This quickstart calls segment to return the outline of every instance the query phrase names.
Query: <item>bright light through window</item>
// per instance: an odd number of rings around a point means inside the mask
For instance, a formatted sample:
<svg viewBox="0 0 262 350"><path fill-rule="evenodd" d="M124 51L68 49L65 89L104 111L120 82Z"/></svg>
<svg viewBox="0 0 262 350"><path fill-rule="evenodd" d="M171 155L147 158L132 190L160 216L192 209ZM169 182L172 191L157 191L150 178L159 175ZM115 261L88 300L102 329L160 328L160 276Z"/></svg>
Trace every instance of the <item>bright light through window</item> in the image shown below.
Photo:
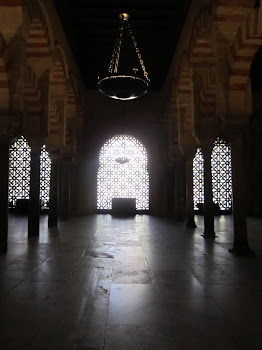
<svg viewBox="0 0 262 350"><path fill-rule="evenodd" d="M231 153L230 148L223 140L217 139L214 143L211 158L212 185L213 195L213 203L219 203L220 210L227 210L231 209L232 205L232 200L231 165ZM193 161L193 182L194 204L194 209L198 210L197 203L204 203L204 161L202 153L199 147L196 153L195 157Z"/></svg>
<svg viewBox="0 0 262 350"><path fill-rule="evenodd" d="M40 198L42 202L42 206L45 208L49 207L48 206L49 201L50 185L51 164L51 160L49 154L46 150L46 146L44 145L41 150L40 159Z"/></svg>
<svg viewBox="0 0 262 350"><path fill-rule="evenodd" d="M14 207L17 199L29 199L30 183L30 167L31 153L31 149L25 138L22 135L18 140L13 143L10 148L9 169L9 200Z"/></svg>
<svg viewBox="0 0 262 350"><path fill-rule="evenodd" d="M214 144L211 158L212 172L213 203L219 203L219 205L221 210L227 210L231 209L232 203L232 194L231 171L231 152L229 146L222 140L217 139Z"/></svg>
<svg viewBox="0 0 262 350"><path fill-rule="evenodd" d="M17 199L29 199L30 185L30 171L31 153L31 149L28 143L22 135L18 140L13 143L10 148L9 167L9 200L13 206L15 206ZM50 184L51 160L45 146L43 146L41 150L40 159L40 198L42 202L42 207L47 208L49 200Z"/></svg>
<svg viewBox="0 0 262 350"><path fill-rule="evenodd" d="M138 140L131 136L127 135L117 135L104 144L100 152L99 159L99 167L97 177L97 209L106 209L108 210L112 208L112 198L136 198L136 210L149 210L149 175L147 169L147 153L145 147Z"/></svg>
<svg viewBox="0 0 262 350"><path fill-rule="evenodd" d="M204 203L204 161L202 153L200 148L198 148L195 156L193 160L193 188L194 206L194 210L198 210L197 204Z"/></svg>

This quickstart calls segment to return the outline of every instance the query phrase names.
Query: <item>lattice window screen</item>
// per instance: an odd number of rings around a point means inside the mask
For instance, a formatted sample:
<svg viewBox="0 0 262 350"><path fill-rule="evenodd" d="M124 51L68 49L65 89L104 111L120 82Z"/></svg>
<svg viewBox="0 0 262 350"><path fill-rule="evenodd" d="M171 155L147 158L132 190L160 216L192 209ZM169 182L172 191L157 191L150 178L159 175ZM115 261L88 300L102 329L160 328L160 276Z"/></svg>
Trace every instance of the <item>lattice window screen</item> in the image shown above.
<svg viewBox="0 0 262 350"><path fill-rule="evenodd" d="M14 207L17 199L29 199L30 183L30 167L31 153L31 149L25 138L22 135L18 140L13 143L10 148L9 167L9 203L10 201Z"/></svg>
<svg viewBox="0 0 262 350"><path fill-rule="evenodd" d="M204 203L204 161L202 153L200 148L198 148L195 156L193 160L193 191L194 205L194 209L196 210L200 209L197 206L198 203Z"/></svg>
<svg viewBox="0 0 262 350"><path fill-rule="evenodd" d="M213 199L214 203L219 203L220 209L223 210L227 210L231 209L232 205L232 190L231 167L231 153L230 148L223 140L217 139L214 144L211 158L212 172Z"/></svg>
<svg viewBox="0 0 262 350"><path fill-rule="evenodd" d="M131 136L127 135L117 135L104 144L100 152L99 159L99 167L97 177L97 209L112 209L112 198L136 198L136 210L149 210L149 175L147 169L147 153L145 147L138 140Z"/></svg>
<svg viewBox="0 0 262 350"><path fill-rule="evenodd" d="M30 189L30 171L31 153L31 149L28 143L25 138L22 136L10 146L9 167L9 201L15 206L17 199L29 199ZM45 209L48 207L49 196L50 186L50 182L51 160L46 149L44 145L41 150L40 161L40 198Z"/></svg>
<svg viewBox="0 0 262 350"><path fill-rule="evenodd" d="M44 145L41 150L40 161L40 198L42 202L42 204L44 208L48 208L49 201L50 185L51 164L51 160L49 155L47 151L46 150L46 146Z"/></svg>

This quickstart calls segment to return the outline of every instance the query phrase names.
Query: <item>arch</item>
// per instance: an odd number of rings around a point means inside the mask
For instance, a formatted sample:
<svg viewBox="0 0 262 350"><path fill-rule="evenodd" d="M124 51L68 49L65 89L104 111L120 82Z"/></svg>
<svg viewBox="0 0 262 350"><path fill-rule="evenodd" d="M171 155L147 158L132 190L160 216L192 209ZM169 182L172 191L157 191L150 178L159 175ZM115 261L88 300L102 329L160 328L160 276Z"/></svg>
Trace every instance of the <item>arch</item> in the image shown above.
<svg viewBox="0 0 262 350"><path fill-rule="evenodd" d="M51 52L51 48L53 40L51 40L51 33L44 13L38 1L32 0L27 0L26 3L29 13L30 22L27 39L26 46L26 54L27 58L42 58L50 56Z"/></svg>
<svg viewBox="0 0 262 350"><path fill-rule="evenodd" d="M179 63L179 67L177 81L177 93L178 107L183 109L183 113L178 114L182 117L179 120L180 125L180 129L184 134L191 133L192 129L192 120L193 112L192 107L193 109L192 100L192 84L191 73L190 68L189 55L187 51L183 51L182 55L181 55Z"/></svg>
<svg viewBox="0 0 262 350"><path fill-rule="evenodd" d="M52 135L59 135L60 130L59 119L59 114L57 106L54 99L52 99L50 104L49 119L49 134Z"/></svg>
<svg viewBox="0 0 262 350"><path fill-rule="evenodd" d="M192 63L194 64L194 57L196 61L195 63L199 66L206 65L207 63L214 62L214 53L211 44L210 37L209 39L212 23L211 11L208 6L201 8L195 18L195 21L193 25L190 39L189 44L189 50Z"/></svg>
<svg viewBox="0 0 262 350"><path fill-rule="evenodd" d="M74 81L70 76L70 79L68 83L68 89L66 105L66 111L67 117L75 117L77 114L77 105L76 107L77 99L77 93L76 86Z"/></svg>
<svg viewBox="0 0 262 350"><path fill-rule="evenodd" d="M50 68L51 64L51 59L52 45L53 41L51 37L51 33L46 17L40 4L38 0L25 0L26 9L28 12L28 21L29 23L27 31L25 48L26 60L27 64L32 68L37 76L40 77L44 72Z"/></svg>
<svg viewBox="0 0 262 350"><path fill-rule="evenodd" d="M231 91L246 91L247 87L250 70L251 63L255 54L259 49L262 44L262 36L261 25L259 21L262 15L262 8L258 9L254 9L245 16L239 26L233 41L229 50L228 60L230 68L230 75L228 83L228 89Z"/></svg>
<svg viewBox="0 0 262 350"><path fill-rule="evenodd" d="M97 209L106 209L108 210L112 208L112 198L136 198L136 210L149 210L149 174L147 168L148 159L146 150L142 143L134 137L129 135L116 135L107 141L101 148L99 156L99 167L97 175Z"/></svg>
<svg viewBox="0 0 262 350"><path fill-rule="evenodd" d="M32 67L26 66L25 69L25 75L24 96L24 100L26 112L27 120L28 124L32 118L37 118L41 119L41 108L40 91L38 79L37 79L35 74L31 68Z"/></svg>
<svg viewBox="0 0 262 350"><path fill-rule="evenodd" d="M67 82L69 75L67 63L65 59L65 56L61 47L58 43L54 49L53 56L54 62L53 69L52 69L50 82L51 86L51 92L53 97L61 97L66 98L67 96Z"/></svg>

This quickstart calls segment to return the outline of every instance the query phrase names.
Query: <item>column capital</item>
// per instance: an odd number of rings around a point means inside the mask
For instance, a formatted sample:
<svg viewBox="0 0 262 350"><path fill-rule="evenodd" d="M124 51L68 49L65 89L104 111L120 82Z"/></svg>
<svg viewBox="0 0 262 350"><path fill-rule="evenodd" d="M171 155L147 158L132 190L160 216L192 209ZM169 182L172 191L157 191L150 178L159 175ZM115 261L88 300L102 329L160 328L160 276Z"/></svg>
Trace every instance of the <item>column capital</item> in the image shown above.
<svg viewBox="0 0 262 350"><path fill-rule="evenodd" d="M48 150L49 154L50 157L52 162L56 162L61 159L61 154L60 150Z"/></svg>
<svg viewBox="0 0 262 350"><path fill-rule="evenodd" d="M18 134L22 124L22 114L18 113L15 113L11 114L8 113L4 114L0 114L0 137L7 138L10 140L16 135Z"/></svg>
<svg viewBox="0 0 262 350"><path fill-rule="evenodd" d="M61 155L60 159L62 164L67 165L72 165L73 161L72 156L66 155Z"/></svg>
<svg viewBox="0 0 262 350"><path fill-rule="evenodd" d="M213 137L212 139L205 139L201 140L199 147L200 147L204 157L207 156L211 155L213 148L215 139L214 141Z"/></svg>

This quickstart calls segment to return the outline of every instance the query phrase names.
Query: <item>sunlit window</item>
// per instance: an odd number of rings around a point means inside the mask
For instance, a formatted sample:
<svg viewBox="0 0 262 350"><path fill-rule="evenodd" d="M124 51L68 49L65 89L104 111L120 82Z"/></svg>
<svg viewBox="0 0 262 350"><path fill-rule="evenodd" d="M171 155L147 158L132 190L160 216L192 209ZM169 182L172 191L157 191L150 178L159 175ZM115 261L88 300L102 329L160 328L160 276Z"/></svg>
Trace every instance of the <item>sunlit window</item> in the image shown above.
<svg viewBox="0 0 262 350"><path fill-rule="evenodd" d="M30 171L31 153L31 149L28 143L25 138L22 136L10 146L9 169L9 201L13 207L18 199L29 199L30 187ZM43 209L48 207L50 187L50 182L51 160L45 146L43 146L41 150L40 159L40 197L42 204Z"/></svg>
<svg viewBox="0 0 262 350"><path fill-rule="evenodd" d="M50 184L51 164L51 160L49 155L47 151L46 150L46 146L44 145L41 150L40 159L40 197L42 204L43 208L47 208L49 203Z"/></svg>
<svg viewBox="0 0 262 350"><path fill-rule="evenodd" d="M136 198L136 210L149 210L149 175L147 169L147 153L143 144L133 137L128 135L117 135L104 144L100 152L99 159L99 167L97 177L97 209L106 209L108 210L112 208L112 198Z"/></svg>
<svg viewBox="0 0 262 350"><path fill-rule="evenodd" d="M30 167L31 153L31 149L25 138L22 135L17 141L13 143L10 148L9 169L9 202L11 202L13 207L15 204L17 199L29 199L30 183Z"/></svg>
<svg viewBox="0 0 262 350"><path fill-rule="evenodd" d="M212 185L213 195L213 202L219 204L220 210L227 210L231 209L232 205L232 200L231 165L231 153L230 148L223 140L217 139L214 143L211 158ZM202 153L199 147L196 153L195 157L193 161L193 185L194 205L194 209L198 210L197 203L204 203L204 161Z"/></svg>
<svg viewBox="0 0 262 350"><path fill-rule="evenodd" d="M231 209L232 203L232 198L231 200L232 195L231 164L231 154L230 147L222 140L217 139L214 144L211 158L212 172L213 203L219 203L220 210L227 210Z"/></svg>
<svg viewBox="0 0 262 350"><path fill-rule="evenodd" d="M193 160L193 188L194 208L196 210L198 210L197 204L204 203L204 159L200 148L198 148L195 156Z"/></svg>

